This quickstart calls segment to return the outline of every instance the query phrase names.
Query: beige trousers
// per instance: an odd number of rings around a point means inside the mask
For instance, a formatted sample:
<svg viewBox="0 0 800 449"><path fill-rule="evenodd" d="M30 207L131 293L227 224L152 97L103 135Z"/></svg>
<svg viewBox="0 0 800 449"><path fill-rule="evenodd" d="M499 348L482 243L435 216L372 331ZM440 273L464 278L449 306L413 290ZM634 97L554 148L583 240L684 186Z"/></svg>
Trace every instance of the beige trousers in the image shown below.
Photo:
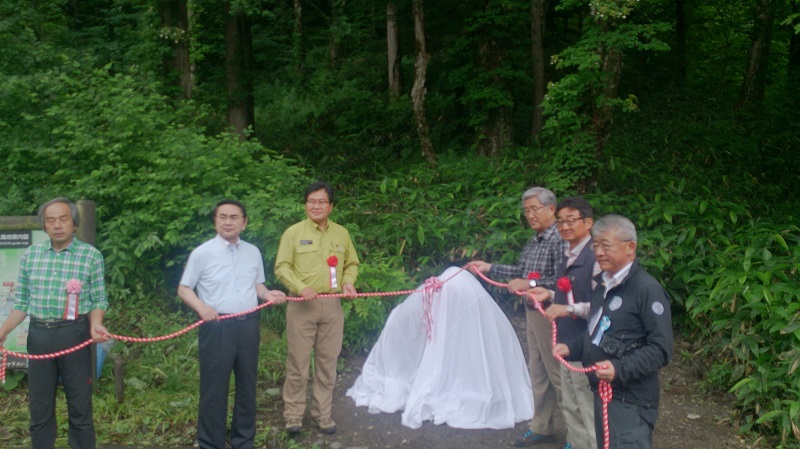
<svg viewBox="0 0 800 449"><path fill-rule="evenodd" d="M314 353L314 374L310 414L313 419L327 418L331 416L332 397L336 378L336 368L342 345L344 320L340 299L325 298L308 301L288 302L286 318L287 326L287 345L288 353L286 365L286 378L283 391L284 409L284 416L287 420L293 418L303 418L305 412L308 381L312 349Z"/></svg>
<svg viewBox="0 0 800 449"><path fill-rule="evenodd" d="M561 399L561 375L559 363L552 355L552 324L537 310L531 310L526 308L528 353L529 353L529 366L534 402L534 416L530 424L530 430L540 434L547 435L556 433L554 421L556 410L560 407Z"/></svg>
<svg viewBox="0 0 800 449"><path fill-rule="evenodd" d="M594 410L594 393L590 390L588 379L585 373L572 371L561 364L561 386L563 411L567 430L567 440L576 449L597 449L597 443L595 431ZM584 368L580 362L569 362L574 368Z"/></svg>

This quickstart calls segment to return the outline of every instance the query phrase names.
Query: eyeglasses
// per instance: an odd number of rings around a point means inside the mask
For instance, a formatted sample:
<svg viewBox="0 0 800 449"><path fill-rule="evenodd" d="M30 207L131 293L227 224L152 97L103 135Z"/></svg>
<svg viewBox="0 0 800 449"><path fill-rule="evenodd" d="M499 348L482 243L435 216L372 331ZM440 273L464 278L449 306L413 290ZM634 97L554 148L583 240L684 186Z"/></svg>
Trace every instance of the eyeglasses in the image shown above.
<svg viewBox="0 0 800 449"><path fill-rule="evenodd" d="M560 227L564 225L571 228L580 220L584 220L586 218L584 217L577 217L579 218L562 219L556 220L555 223L556 227Z"/></svg>
<svg viewBox="0 0 800 449"><path fill-rule="evenodd" d="M230 220L230 221L235 222L239 221L243 217L239 215L216 215L217 219L223 222Z"/></svg>
<svg viewBox="0 0 800 449"><path fill-rule="evenodd" d="M534 207L524 208L523 211L524 215L529 216L529 215L533 215L537 213L541 210L547 207L548 206L542 206L536 207L538 206L532 206Z"/></svg>
<svg viewBox="0 0 800 449"><path fill-rule="evenodd" d="M625 240L623 241L610 243L608 242L595 242L592 244L592 248L595 252L596 251L600 248L602 248L603 252L607 252L611 250L614 246L632 241L633 240Z"/></svg>
<svg viewBox="0 0 800 449"><path fill-rule="evenodd" d="M306 200L306 205L313 207L318 205L323 207L329 204L331 202L328 200Z"/></svg>

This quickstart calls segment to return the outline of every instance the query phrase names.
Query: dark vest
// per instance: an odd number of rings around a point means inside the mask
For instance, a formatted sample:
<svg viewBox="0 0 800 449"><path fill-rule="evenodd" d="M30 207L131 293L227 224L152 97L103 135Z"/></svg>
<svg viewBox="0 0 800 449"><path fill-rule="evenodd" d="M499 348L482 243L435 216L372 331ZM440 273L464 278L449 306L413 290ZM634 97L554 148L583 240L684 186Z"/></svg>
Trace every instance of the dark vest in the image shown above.
<svg viewBox="0 0 800 449"><path fill-rule="evenodd" d="M592 289L593 270L595 263L594 253L592 247L593 240L590 238L572 265L567 267L567 257L563 258L557 272L558 279L566 275L570 280L572 286L573 298L575 302L590 302ZM581 336L587 329L587 320L577 317L570 316L556 319L557 331L557 342L563 342ZM567 295L556 287L554 297L554 304L568 305Z"/></svg>

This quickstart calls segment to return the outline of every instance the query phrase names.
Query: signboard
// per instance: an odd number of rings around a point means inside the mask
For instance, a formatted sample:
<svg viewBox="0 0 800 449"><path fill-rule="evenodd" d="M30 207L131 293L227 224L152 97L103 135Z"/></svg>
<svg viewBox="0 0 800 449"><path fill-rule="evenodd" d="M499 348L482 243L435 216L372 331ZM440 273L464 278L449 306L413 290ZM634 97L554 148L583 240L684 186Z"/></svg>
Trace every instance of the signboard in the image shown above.
<svg viewBox="0 0 800 449"><path fill-rule="evenodd" d="M43 230L12 230L10 231L0 231L0 322L4 321L9 315L14 305L18 273L20 260L28 246L46 241L49 237ZM27 352L27 340L29 319L27 317L16 329L12 331L5 341L4 346L8 350L16 352ZM8 369L27 369L27 359L22 359L9 356L7 365Z"/></svg>

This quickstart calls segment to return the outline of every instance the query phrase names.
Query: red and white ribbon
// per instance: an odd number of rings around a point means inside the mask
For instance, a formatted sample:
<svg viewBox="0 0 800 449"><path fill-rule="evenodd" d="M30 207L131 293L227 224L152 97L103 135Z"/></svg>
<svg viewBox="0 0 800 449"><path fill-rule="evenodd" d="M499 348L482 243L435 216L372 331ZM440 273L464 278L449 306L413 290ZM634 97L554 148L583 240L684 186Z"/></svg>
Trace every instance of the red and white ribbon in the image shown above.
<svg viewBox="0 0 800 449"><path fill-rule="evenodd" d="M82 289L82 282L79 280L74 278L67 281L66 286L67 296L66 305L63 317L63 319L70 320L75 320L78 315L79 296Z"/></svg>
<svg viewBox="0 0 800 449"><path fill-rule="evenodd" d="M338 263L338 258L334 255L327 258L327 263L329 267L330 275L330 288L333 289L338 288L337 276L336 271L336 267Z"/></svg>
<svg viewBox="0 0 800 449"><path fill-rule="evenodd" d="M423 321L426 326L428 342L432 340L433 330L432 303L436 293L442 288L443 284L437 277L431 277L425 281L423 289Z"/></svg>

